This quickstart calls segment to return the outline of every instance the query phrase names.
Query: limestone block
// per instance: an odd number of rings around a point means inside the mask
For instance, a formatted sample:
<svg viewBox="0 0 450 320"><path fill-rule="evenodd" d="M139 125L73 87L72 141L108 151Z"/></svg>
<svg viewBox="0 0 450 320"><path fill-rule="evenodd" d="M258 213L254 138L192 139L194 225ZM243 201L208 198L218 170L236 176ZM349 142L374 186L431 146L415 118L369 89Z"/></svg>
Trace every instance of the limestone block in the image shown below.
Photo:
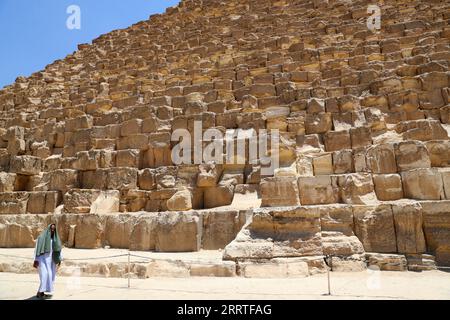
<svg viewBox="0 0 450 320"><path fill-rule="evenodd" d="M354 220L355 226L355 232L358 238L360 239L364 246L365 251L370 252L389 253L393 253L397 252L396 236L395 232L394 221L391 205L384 205L372 206L357 206L353 207Z"/></svg>
<svg viewBox="0 0 450 320"><path fill-rule="evenodd" d="M214 164L202 164L198 166L200 171L197 178L197 186L200 187L212 187L216 186L220 178L222 173L222 167Z"/></svg>
<svg viewBox="0 0 450 320"><path fill-rule="evenodd" d="M372 173L379 174L389 174L397 172L397 166L395 157L394 146L391 144L380 144L368 148L366 155L366 163L369 169Z"/></svg>
<svg viewBox="0 0 450 320"><path fill-rule="evenodd" d="M239 262L240 275L246 278L292 278L305 277L309 275L309 270L307 262L297 258L277 258L269 260L268 262L255 261L255 262L250 261Z"/></svg>
<svg viewBox="0 0 450 320"><path fill-rule="evenodd" d="M351 204L372 204L377 203L377 199L374 191L374 187L371 175L363 173L353 173L355 174L338 175L338 183L340 190L341 197L344 203Z"/></svg>
<svg viewBox="0 0 450 320"><path fill-rule="evenodd" d="M296 205L300 205L299 196L299 192L297 183L297 179L294 177L271 177L262 179L260 186L262 202L262 206L266 207L289 206Z"/></svg>
<svg viewBox="0 0 450 320"><path fill-rule="evenodd" d="M423 223L422 208L419 204L415 203L413 204L393 204L392 206L395 228L397 243L397 251L400 253L422 253L426 252L426 246L424 234L422 228Z"/></svg>
<svg viewBox="0 0 450 320"><path fill-rule="evenodd" d="M108 215L107 218L105 228L105 244L106 244L113 248L119 248L128 249L130 246L131 235L136 218L129 215L125 214L123 215Z"/></svg>
<svg viewBox="0 0 450 320"><path fill-rule="evenodd" d="M376 195L378 200L385 201L389 201L398 200L403 198L403 192L402 183L400 175L396 174L379 174L373 175L373 179Z"/></svg>
<svg viewBox="0 0 450 320"><path fill-rule="evenodd" d="M203 222L202 245L202 250L215 250L222 249L236 238L236 236L245 224L246 220L246 211L239 211L233 210L231 211L207 211L203 213Z"/></svg>
<svg viewBox="0 0 450 320"><path fill-rule="evenodd" d="M300 197L300 201L302 205L306 205L327 204L336 203L339 201L338 196L338 190L334 190L332 186L330 176L315 176L313 177L300 177L298 180Z"/></svg>
<svg viewBox="0 0 450 320"><path fill-rule="evenodd" d="M307 114L306 117L305 122L305 126L306 134L316 134L325 133L332 130L333 125L332 120L332 114L330 113L318 113L316 114Z"/></svg>
<svg viewBox="0 0 450 320"><path fill-rule="evenodd" d="M397 132L402 134L405 140L416 140L423 141L438 140L442 140L449 139L447 131L443 127L440 122L441 121L436 120L422 119L423 120L407 121L401 122L396 125L395 129Z"/></svg>
<svg viewBox="0 0 450 320"><path fill-rule="evenodd" d="M110 190L124 190L135 189L137 188L137 184L138 170L135 168L112 168L107 170L107 183L106 187Z"/></svg>
<svg viewBox="0 0 450 320"><path fill-rule="evenodd" d="M209 187L205 188L203 196L204 198L204 208L212 208L230 205L232 203L234 195L234 185L227 185L223 186Z"/></svg>
<svg viewBox="0 0 450 320"><path fill-rule="evenodd" d="M53 214L60 202L60 196L59 192L53 191L55 192L30 192L29 197L27 204L27 213L34 214Z"/></svg>
<svg viewBox="0 0 450 320"><path fill-rule="evenodd" d="M197 213L179 213L175 212L161 213L158 217L156 234L156 245L155 247L156 251L167 252L179 252L196 251L200 250L201 242L202 223L201 218Z"/></svg>
<svg viewBox="0 0 450 320"><path fill-rule="evenodd" d="M77 171L68 169L59 169L61 170L56 170L49 173L49 178L50 178L48 190L51 191L59 191L63 194L71 189L78 188L79 186Z"/></svg>
<svg viewBox="0 0 450 320"><path fill-rule="evenodd" d="M192 209L192 195L190 191L186 189L185 190L181 190L174 194L167 202L167 206L168 210L173 211L188 211Z"/></svg>
<svg viewBox="0 0 450 320"><path fill-rule="evenodd" d="M339 174L350 173L354 172L353 153L351 149L345 149L347 150L342 150L333 152L332 157L333 167L333 171L335 174Z"/></svg>
<svg viewBox="0 0 450 320"><path fill-rule="evenodd" d="M119 204L120 196L119 191L105 191L89 189L73 189L64 194L64 212L69 213L102 214L106 213L119 212Z"/></svg>
<svg viewBox="0 0 450 320"><path fill-rule="evenodd" d="M14 190L15 183L16 179L16 174L12 173L4 172L0 172L0 192L13 192Z"/></svg>
<svg viewBox="0 0 450 320"><path fill-rule="evenodd" d="M25 214L26 212L28 199L29 197L29 193L23 192L9 192L5 193L0 193L0 214L7 214L11 215L16 214Z"/></svg>
<svg viewBox="0 0 450 320"><path fill-rule="evenodd" d="M152 190L156 189L156 184L155 171L152 169L144 169L139 171L138 176L138 184L140 189L145 190Z"/></svg>
<svg viewBox="0 0 450 320"><path fill-rule="evenodd" d="M103 246L105 239L105 231L107 216L97 215L91 214L93 215L82 215L77 219L75 237L75 248L80 249L93 249L100 248Z"/></svg>
<svg viewBox="0 0 450 320"><path fill-rule="evenodd" d="M348 130L343 130L345 131L331 131L324 134L324 140L326 151L330 152L345 149L351 149L351 143L350 134Z"/></svg>
<svg viewBox="0 0 450 320"><path fill-rule="evenodd" d="M142 122L144 122L140 119L132 119L127 121L126 121L121 124L120 131L121 136L125 137L134 135L139 134L141 133L142 129Z"/></svg>
<svg viewBox="0 0 450 320"><path fill-rule="evenodd" d="M323 253L320 237L320 215L316 207L288 207L286 208L262 208L254 210L253 219L241 231L233 242L232 242L225 248L224 259L229 260L248 258L269 259L277 257L296 257L320 255Z"/></svg>
<svg viewBox="0 0 450 320"><path fill-rule="evenodd" d="M117 151L116 156L116 166L119 167L130 167L139 168L141 164L141 157L140 150L138 149L132 149L128 150L121 150Z"/></svg>
<svg viewBox="0 0 450 320"><path fill-rule="evenodd" d="M142 216L137 217L136 221L134 222L130 236L130 250L143 251L155 250L156 242L156 226L157 214L147 214Z"/></svg>
<svg viewBox="0 0 450 320"><path fill-rule="evenodd" d="M359 148L367 146L370 146L372 143L371 131L369 127L356 127L358 128L354 128L350 129L351 143L353 149Z"/></svg>
<svg viewBox="0 0 450 320"><path fill-rule="evenodd" d="M87 129L92 127L93 125L93 118L90 116L85 116L82 116L70 119L67 119L64 126L65 132L75 132L80 129Z"/></svg>
<svg viewBox="0 0 450 320"><path fill-rule="evenodd" d="M36 157L32 156L15 156L11 158L10 165L10 172L25 175L35 175L40 173L42 168L42 162L41 158Z"/></svg>
<svg viewBox="0 0 450 320"><path fill-rule="evenodd" d="M326 154L322 154L313 158L314 175L323 175L332 174L333 170L332 153L328 153Z"/></svg>
<svg viewBox="0 0 450 320"><path fill-rule="evenodd" d="M420 169L417 169L401 172L404 194L406 198L424 200L439 200L445 198L442 178L440 173L437 169L424 168Z"/></svg>
<svg viewBox="0 0 450 320"><path fill-rule="evenodd" d="M450 221L449 217L450 207L450 201L421 201L423 220L423 227L428 251L433 253L436 257L437 265L446 266L450 266Z"/></svg>
<svg viewBox="0 0 450 320"><path fill-rule="evenodd" d="M405 255L392 254L370 253L366 253L366 257L368 266L374 268L372 267L378 268L374 270L387 271L407 271L407 260Z"/></svg>
<svg viewBox="0 0 450 320"><path fill-rule="evenodd" d="M433 167L450 167L450 140L444 141L430 141L426 142L426 147L429 153L432 168Z"/></svg>
<svg viewBox="0 0 450 320"><path fill-rule="evenodd" d="M399 143L395 145L395 151L397 166L399 172L419 168L431 168L431 163L430 158L427 150L424 144L418 141L405 141Z"/></svg>

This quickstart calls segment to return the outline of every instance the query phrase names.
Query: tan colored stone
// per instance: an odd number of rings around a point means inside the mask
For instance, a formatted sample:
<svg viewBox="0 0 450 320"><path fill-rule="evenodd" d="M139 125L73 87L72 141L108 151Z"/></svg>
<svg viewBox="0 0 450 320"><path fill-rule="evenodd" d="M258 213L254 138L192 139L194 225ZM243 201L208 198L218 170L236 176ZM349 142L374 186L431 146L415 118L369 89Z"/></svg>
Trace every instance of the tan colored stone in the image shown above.
<svg viewBox="0 0 450 320"><path fill-rule="evenodd" d="M272 177L262 179L260 186L262 202L262 206L265 207L290 206L293 205L300 205L299 196L299 192L297 183L297 179L294 177Z"/></svg>
<svg viewBox="0 0 450 320"><path fill-rule="evenodd" d="M425 168L427 169L417 169L401 172L404 194L406 198L422 200L439 200L445 198L442 178L440 172L436 169Z"/></svg>

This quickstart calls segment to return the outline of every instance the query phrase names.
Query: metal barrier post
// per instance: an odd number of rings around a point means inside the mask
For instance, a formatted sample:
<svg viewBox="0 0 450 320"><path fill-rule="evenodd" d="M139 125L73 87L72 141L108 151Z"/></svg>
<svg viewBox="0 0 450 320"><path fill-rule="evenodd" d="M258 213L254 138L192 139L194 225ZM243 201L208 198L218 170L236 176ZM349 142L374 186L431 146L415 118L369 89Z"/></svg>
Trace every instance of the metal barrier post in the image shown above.
<svg viewBox="0 0 450 320"><path fill-rule="evenodd" d="M131 272L130 265L130 253L128 250L128 288L130 288L130 276Z"/></svg>

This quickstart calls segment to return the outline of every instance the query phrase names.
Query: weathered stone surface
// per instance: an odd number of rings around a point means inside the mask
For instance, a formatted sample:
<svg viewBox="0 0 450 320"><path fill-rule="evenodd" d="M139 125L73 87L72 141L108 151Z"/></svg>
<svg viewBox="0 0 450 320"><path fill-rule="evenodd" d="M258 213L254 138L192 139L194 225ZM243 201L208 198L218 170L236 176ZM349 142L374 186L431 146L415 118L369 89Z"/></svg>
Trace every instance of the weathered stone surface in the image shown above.
<svg viewBox="0 0 450 320"><path fill-rule="evenodd" d="M196 213L188 213L184 214L172 213L163 213L158 216L157 224L155 249L156 251L171 252L196 251L200 250L201 244L202 221L201 217Z"/></svg>
<svg viewBox="0 0 450 320"><path fill-rule="evenodd" d="M397 172L397 167L395 155L394 148L392 144L380 144L382 145L371 146L367 151L366 158L366 162L368 167L372 173L377 174L389 174Z"/></svg>
<svg viewBox="0 0 450 320"><path fill-rule="evenodd" d="M2 172L0 172L0 192L13 192L14 190L15 183L16 179L16 174L12 173Z"/></svg>
<svg viewBox="0 0 450 320"><path fill-rule="evenodd" d="M223 249L227 245L234 240L236 236L245 224L247 212L243 211L210 211L203 213L203 225L202 244L202 248L206 250L212 250Z"/></svg>
<svg viewBox="0 0 450 320"><path fill-rule="evenodd" d="M431 168L431 163L430 158L427 150L424 144L420 142L416 141L409 141L407 142L401 142L395 146L396 161L397 163L398 171L405 171L418 168Z"/></svg>
<svg viewBox="0 0 450 320"><path fill-rule="evenodd" d="M340 190L341 198L344 203L351 204L372 204L378 202L374 191L374 187L371 175L370 174L356 173L354 174L350 174L338 176L338 183Z"/></svg>
<svg viewBox="0 0 450 320"><path fill-rule="evenodd" d="M192 195L190 191L186 189L185 190L181 190L174 194L167 202L167 208L171 211L187 211L192 209Z"/></svg>
<svg viewBox="0 0 450 320"><path fill-rule="evenodd" d="M64 194L64 212L67 213L101 214L108 213L119 212L119 204L120 196L119 191L105 191L88 189L73 189Z"/></svg>
<svg viewBox="0 0 450 320"><path fill-rule="evenodd" d="M423 223L422 212L422 207L416 203L414 204L394 204L392 205L397 243L397 251L400 253L423 253L426 251L426 247L424 235L422 228Z"/></svg>
<svg viewBox="0 0 450 320"><path fill-rule="evenodd" d="M10 168L11 172L23 175L35 175L40 173L42 168L42 161L40 158L31 156L16 156L11 158L10 164Z"/></svg>
<svg viewBox="0 0 450 320"><path fill-rule="evenodd" d="M312 177L300 177L298 181L299 187L300 199L301 205L328 204L335 203L339 202L338 195L338 190L332 187L331 178L330 176L316 176Z"/></svg>
<svg viewBox="0 0 450 320"><path fill-rule="evenodd" d="M309 275L308 263L298 258L276 258L265 262L257 261L246 261L238 263L240 272L240 275L246 278L288 278L305 277Z"/></svg>
<svg viewBox="0 0 450 320"><path fill-rule="evenodd" d="M416 169L414 170L406 171L401 173L403 186L404 194L406 198L421 200L436 200L445 199L442 177L437 169Z"/></svg>
<svg viewBox="0 0 450 320"><path fill-rule="evenodd" d="M266 207L287 206L296 205L300 205L299 196L299 192L296 177L273 177L271 178L265 178L261 180L260 186L262 202L262 206Z"/></svg>
<svg viewBox="0 0 450 320"><path fill-rule="evenodd" d="M379 200L384 201L388 201L399 200L403 198L403 194L402 181L400 175L396 174L376 174L378 175L373 175L373 179L375 190L376 195Z"/></svg>
<svg viewBox="0 0 450 320"><path fill-rule="evenodd" d="M366 257L369 268L372 267L371 269L385 271L407 271L407 261L405 255L392 254L370 253L366 253ZM372 268L375 267L376 269Z"/></svg>
<svg viewBox="0 0 450 320"><path fill-rule="evenodd" d="M233 242L232 242L225 248L224 259L252 258L267 259L278 257L294 257L318 255L322 254L322 249L320 235L320 215L317 209L312 207L308 208L300 207L288 207L286 208L270 208L258 209L254 211L253 218L241 231Z"/></svg>
<svg viewBox="0 0 450 320"><path fill-rule="evenodd" d="M353 210L355 226L355 232L357 236L361 241L364 246L365 251L370 252L389 253L393 253L397 252L396 234L395 233L394 220L391 205L384 205L372 206L355 206Z"/></svg>
<svg viewBox="0 0 450 320"><path fill-rule="evenodd" d="M435 254L437 265L450 266L450 221L449 217L450 207L450 201L443 201L439 202L435 201L425 201L421 202L423 218L423 228L426 240L427 249Z"/></svg>
<svg viewBox="0 0 450 320"><path fill-rule="evenodd" d="M221 186L205 188L203 194L204 208L212 208L230 205L232 203L234 195L234 185L227 185L225 186Z"/></svg>

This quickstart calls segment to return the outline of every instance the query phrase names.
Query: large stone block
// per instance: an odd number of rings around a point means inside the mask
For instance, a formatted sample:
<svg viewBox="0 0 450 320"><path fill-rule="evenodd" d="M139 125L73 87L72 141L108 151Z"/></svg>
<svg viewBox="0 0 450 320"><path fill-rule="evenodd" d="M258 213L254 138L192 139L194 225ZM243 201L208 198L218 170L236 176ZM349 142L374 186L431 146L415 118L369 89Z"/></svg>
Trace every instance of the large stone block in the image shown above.
<svg viewBox="0 0 450 320"><path fill-rule="evenodd" d="M247 211L234 211L207 211L203 212L203 222L202 245L202 249L207 250L214 250L223 249L236 238L236 236L245 224Z"/></svg>
<svg viewBox="0 0 450 320"><path fill-rule="evenodd" d="M267 208L255 209L252 221L243 228L234 241L225 248L224 259L229 260L250 258L267 259L278 257L296 257L322 255L322 246L320 234L321 229L320 222L320 213L316 207L289 207L285 208Z"/></svg>
<svg viewBox="0 0 450 320"><path fill-rule="evenodd" d="M335 174L339 174L350 173L354 172L353 154L351 149L346 149L348 150L342 150L333 152L332 160L333 164L333 171Z"/></svg>
<svg viewBox="0 0 450 320"><path fill-rule="evenodd" d="M105 240L105 244L113 248L121 248L126 249L130 248L130 241L131 235L136 217L126 214L122 215L111 215L107 216L106 225Z"/></svg>
<svg viewBox="0 0 450 320"><path fill-rule="evenodd" d="M119 191L113 190L107 191L87 189L89 190L77 189L72 189L64 194L64 213L72 213L79 214L77 213L92 214L101 214L119 212L119 205L120 195Z"/></svg>
<svg viewBox="0 0 450 320"><path fill-rule="evenodd" d="M41 158L36 157L32 156L13 156L10 161L10 172L25 175L36 175L40 173L42 168L42 162Z"/></svg>
<svg viewBox="0 0 450 320"><path fill-rule="evenodd" d="M13 192L14 190L15 183L16 179L16 174L12 173L2 172L0 172L0 192Z"/></svg>
<svg viewBox="0 0 450 320"><path fill-rule="evenodd" d="M432 169L429 168L425 169L417 169L401 172L404 194L406 198L422 200L436 200L445 199L443 184L442 178L440 172L436 169Z"/></svg>
<svg viewBox="0 0 450 320"><path fill-rule="evenodd" d="M380 205L378 206L357 206L353 207L354 220L355 226L355 232L357 236L363 244L365 251L370 252L389 253L393 253L397 252L397 247L395 230L392 209L390 205Z"/></svg>
<svg viewBox="0 0 450 320"><path fill-rule="evenodd" d="M105 230L107 217L106 215L102 216L102 215L91 214L89 215L81 215L77 221L75 235L75 240L74 247L80 249L92 249L101 248L105 241Z"/></svg>
<svg viewBox="0 0 450 320"><path fill-rule="evenodd" d="M330 176L315 176L313 177L300 177L298 180L300 197L300 201L302 205L326 204L336 203L340 201L338 196L339 190L332 187L331 178Z"/></svg>
<svg viewBox="0 0 450 320"><path fill-rule="evenodd" d="M262 202L262 206L267 207L287 206L300 205L299 197L299 193L297 181L296 177L271 177L262 179L260 186Z"/></svg>
<svg viewBox="0 0 450 320"><path fill-rule="evenodd" d="M351 149L351 143L350 134L348 130L343 130L345 131L331 131L324 134L324 140L326 151L330 152L345 149Z"/></svg>
<svg viewBox="0 0 450 320"><path fill-rule="evenodd" d="M59 191L63 194L67 192L68 190L80 187L79 186L78 175L76 170L64 169L56 170L49 173L50 180L48 188L49 191Z"/></svg>
<svg viewBox="0 0 450 320"><path fill-rule="evenodd" d="M224 185L226 186L209 187L204 189L203 200L204 198L204 208L212 208L230 205L232 203L234 195L234 185Z"/></svg>
<svg viewBox="0 0 450 320"><path fill-rule="evenodd" d="M352 174L341 175L337 176L340 192L341 198L344 203L351 204L373 204L377 202L377 200L371 175L364 173L356 173Z"/></svg>
<svg viewBox="0 0 450 320"><path fill-rule="evenodd" d="M136 189L137 187L138 170L135 168L112 168L107 170L107 183L106 187L110 190L123 190Z"/></svg>
<svg viewBox="0 0 450 320"><path fill-rule="evenodd" d="M6 214L10 215L19 214L24 214L26 213L28 198L29 200L29 193L25 192L9 192L5 193L0 193L0 214Z"/></svg>
<svg viewBox="0 0 450 320"><path fill-rule="evenodd" d="M396 174L376 174L378 175L373 175L373 179L375 190L376 195L379 200L383 201L387 201L398 200L403 198L403 192L402 183L400 175Z"/></svg>
<svg viewBox="0 0 450 320"><path fill-rule="evenodd" d="M333 154L329 153L328 154L324 154L317 156L316 155L313 159L314 175L323 175L332 174L333 172L333 164L332 155Z"/></svg>
<svg viewBox="0 0 450 320"><path fill-rule="evenodd" d="M190 191L186 189L177 192L168 200L167 201L167 207L169 211L188 211L192 209L193 208L192 201L192 195Z"/></svg>
<svg viewBox="0 0 450 320"><path fill-rule="evenodd" d="M391 144L383 144L379 145L373 146L367 149L366 158L366 162L368 167L372 173L379 174L388 174L397 172L397 166L395 157L394 146Z"/></svg>
<svg viewBox="0 0 450 320"><path fill-rule="evenodd" d="M397 243L397 251L400 253L422 253L426 252L426 247L424 235L422 227L423 223L422 212L422 208L419 204L416 203L412 204L393 204L392 206L395 228Z"/></svg>
<svg viewBox="0 0 450 320"><path fill-rule="evenodd" d="M433 252L436 257L437 265L450 266L450 201L424 201L421 202L424 225L424 231L426 240L427 248L430 252Z"/></svg>
<svg viewBox="0 0 450 320"><path fill-rule="evenodd" d="M319 113L315 114L308 114L306 115L305 126L306 134L316 134L325 133L332 130L333 125L332 120L332 114L330 113Z"/></svg>
<svg viewBox="0 0 450 320"><path fill-rule="evenodd" d="M202 220L198 213L182 213L174 212L172 213L162 213L158 216L157 225L156 245L155 246L156 251L167 252L183 252L196 251L200 250L201 244Z"/></svg>
<svg viewBox="0 0 450 320"><path fill-rule="evenodd" d="M427 150L424 144L418 141L404 141L406 142L401 142L395 145L395 151L397 166L399 172L419 168L431 168L431 163L430 158Z"/></svg>
<svg viewBox="0 0 450 320"><path fill-rule="evenodd" d="M402 122L396 125L395 129L398 133L402 133L404 140L416 140L423 141L438 140L449 139L447 132L438 120L423 120L408 121Z"/></svg>
<svg viewBox="0 0 450 320"><path fill-rule="evenodd" d="M426 142L426 147L429 153L430 158L432 167L450 167L450 141L448 140L446 141L430 141Z"/></svg>
<svg viewBox="0 0 450 320"><path fill-rule="evenodd" d="M59 204L61 200L59 199L61 198L59 192L55 191L51 192L31 192L27 204L27 213L36 214L53 214L55 210Z"/></svg>

